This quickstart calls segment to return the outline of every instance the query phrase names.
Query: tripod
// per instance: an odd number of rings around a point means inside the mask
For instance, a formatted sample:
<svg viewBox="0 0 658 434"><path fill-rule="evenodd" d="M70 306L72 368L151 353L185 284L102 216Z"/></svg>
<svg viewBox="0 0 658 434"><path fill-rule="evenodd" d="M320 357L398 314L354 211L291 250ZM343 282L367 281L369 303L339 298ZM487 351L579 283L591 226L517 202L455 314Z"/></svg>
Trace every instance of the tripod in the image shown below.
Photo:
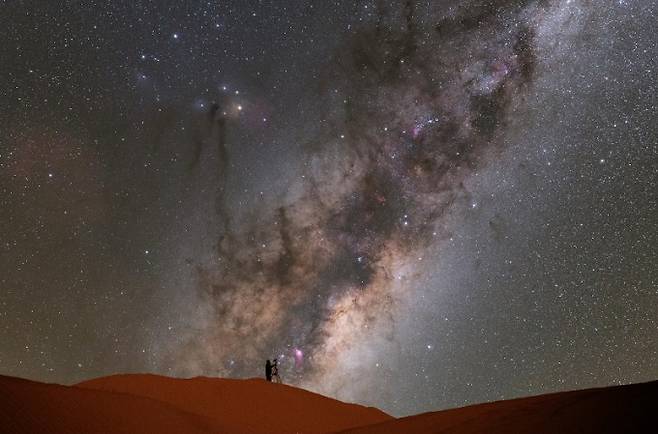
<svg viewBox="0 0 658 434"><path fill-rule="evenodd" d="M272 382L278 383L282 383L282 381L278 373L278 360L274 358L274 362L272 368Z"/></svg>

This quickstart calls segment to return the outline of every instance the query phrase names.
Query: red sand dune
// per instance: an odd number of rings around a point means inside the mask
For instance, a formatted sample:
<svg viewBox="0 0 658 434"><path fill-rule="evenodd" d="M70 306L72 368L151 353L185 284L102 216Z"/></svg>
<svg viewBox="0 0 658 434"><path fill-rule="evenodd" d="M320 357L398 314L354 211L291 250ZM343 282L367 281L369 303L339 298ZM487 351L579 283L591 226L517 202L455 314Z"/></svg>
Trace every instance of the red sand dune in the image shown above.
<svg viewBox="0 0 658 434"><path fill-rule="evenodd" d="M376 423L392 419L380 410L342 402L303 390L258 379L240 380L205 378L179 379L150 375L120 375L96 379L73 386L45 384L0 375L0 434L57 433L85 434L146 433L243 433L247 434L320 433L333 432L366 424Z"/></svg>
<svg viewBox="0 0 658 434"><path fill-rule="evenodd" d="M205 378L179 379L149 375L119 375L92 380L75 386L62 386L0 376L0 434L10 434L161 433L312 433L379 434L390 433L413 434L450 433L658 433L658 382L554 394L486 404L395 419L376 409L344 403L293 387L268 383L263 380L236 380Z"/></svg>
<svg viewBox="0 0 658 434"><path fill-rule="evenodd" d="M496 434L501 433L564 434L568 433L591 434L618 433L622 434L639 433L658 433L658 381L648 383L559 393L477 405L456 409L422 414L403 418L361 428L346 430L342 434L376 434L399 433L410 434L468 434L479 433Z"/></svg>
<svg viewBox="0 0 658 434"><path fill-rule="evenodd" d="M250 433L323 433L390 420L393 418L378 409L345 403L304 390L281 384L270 383L261 379L237 380L199 377L191 379L177 379L152 375L118 375L84 382L77 386L98 390L127 393L151 398L168 403L179 409L215 420L221 426L230 428L229 432Z"/></svg>

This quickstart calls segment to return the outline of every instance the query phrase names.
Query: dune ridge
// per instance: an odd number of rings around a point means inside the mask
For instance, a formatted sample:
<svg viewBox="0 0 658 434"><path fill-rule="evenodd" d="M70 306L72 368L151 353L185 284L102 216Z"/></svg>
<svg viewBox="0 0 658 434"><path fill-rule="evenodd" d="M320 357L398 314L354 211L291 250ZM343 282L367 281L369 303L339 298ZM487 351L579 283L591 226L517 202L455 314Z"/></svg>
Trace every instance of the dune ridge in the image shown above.
<svg viewBox="0 0 658 434"><path fill-rule="evenodd" d="M451 433L468 434L483 433L492 434L515 433L550 434L574 433L585 434L625 433L658 433L658 381L653 382L555 393L475 405L471 406L416 415L359 428L344 430L340 434L383 434L394 433L417 434L443 434Z"/></svg>
<svg viewBox="0 0 658 434"><path fill-rule="evenodd" d="M239 380L201 377L182 379L146 374L131 374L103 377L71 386L41 383L17 378L0 376L0 434L47 433L104 433L242 433L246 434L325 433L389 420L393 417L375 408L346 403L294 387L266 382L260 379Z"/></svg>
<svg viewBox="0 0 658 434"><path fill-rule="evenodd" d="M201 377L181 379L145 374L147 375L118 375L91 380L78 384L78 387L111 392L119 392L146 397L162 401L189 412L207 417L228 426L237 432L256 433L286 433L291 432L320 433L390 420L392 417L378 409L339 401L305 390L282 384L269 383L262 379L247 379L243 380Z"/></svg>

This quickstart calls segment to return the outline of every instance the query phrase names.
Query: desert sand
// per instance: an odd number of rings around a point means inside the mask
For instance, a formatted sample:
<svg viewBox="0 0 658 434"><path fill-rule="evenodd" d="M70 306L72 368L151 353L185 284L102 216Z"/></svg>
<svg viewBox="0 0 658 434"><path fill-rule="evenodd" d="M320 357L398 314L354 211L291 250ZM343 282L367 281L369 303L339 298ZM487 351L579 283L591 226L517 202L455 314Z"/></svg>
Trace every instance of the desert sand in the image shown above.
<svg viewBox="0 0 658 434"><path fill-rule="evenodd" d="M117 375L93 380L73 386L46 384L10 377L0 376L0 434L47 433L107 433L243 433L247 434L308 433L320 433L333 432L361 425L391 420L392 417L377 409L342 402L300 389L259 379L239 380L208 378L177 379L152 375Z"/></svg>
<svg viewBox="0 0 658 434"><path fill-rule="evenodd" d="M382 434L393 433L416 434L468 434L479 433L496 434L509 433L556 434L577 433L582 434L629 433L658 433L658 381L649 383L558 393L477 405L407 417L362 428L343 431L352 434Z"/></svg>
<svg viewBox="0 0 658 434"><path fill-rule="evenodd" d="M104 377L72 386L40 383L17 378L0 376L0 434L9 434L160 433L271 433L342 433L359 434L390 433L414 434L447 433L658 433L658 382L560 393L485 404L395 419L378 409L345 403L297 388L267 382L260 379L238 380L198 377L189 380L142 374Z"/></svg>

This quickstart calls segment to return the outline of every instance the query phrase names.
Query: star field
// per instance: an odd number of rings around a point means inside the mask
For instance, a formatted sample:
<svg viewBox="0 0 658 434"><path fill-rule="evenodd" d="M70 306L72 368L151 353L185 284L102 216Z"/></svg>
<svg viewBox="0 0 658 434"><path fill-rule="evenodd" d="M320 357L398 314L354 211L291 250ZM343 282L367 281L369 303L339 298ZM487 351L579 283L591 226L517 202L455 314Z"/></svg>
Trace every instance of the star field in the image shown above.
<svg viewBox="0 0 658 434"><path fill-rule="evenodd" d="M658 169L658 41L655 34L656 4L641 0L610 1L595 5L577 0L458 2L383 1L97 2L0 2L0 25L6 33L0 59L0 374L68 384L117 372L153 372L168 375L261 376L263 360L279 356L283 381L400 415L547 392L653 380L658 377L657 173Z"/></svg>

